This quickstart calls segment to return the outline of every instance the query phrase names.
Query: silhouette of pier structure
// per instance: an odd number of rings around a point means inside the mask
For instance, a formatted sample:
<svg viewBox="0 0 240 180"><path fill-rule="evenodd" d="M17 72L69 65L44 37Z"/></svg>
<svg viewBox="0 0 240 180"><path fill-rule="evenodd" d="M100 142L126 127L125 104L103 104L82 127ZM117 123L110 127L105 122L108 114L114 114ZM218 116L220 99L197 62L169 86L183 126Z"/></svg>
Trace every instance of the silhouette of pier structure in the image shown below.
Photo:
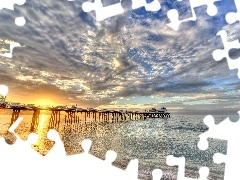
<svg viewBox="0 0 240 180"><path fill-rule="evenodd" d="M76 124L99 123L111 123L126 122L136 120L144 120L148 118L169 118L171 113L161 112L142 112L124 111L126 112L118 111L113 111L107 110L101 111L93 109L72 108L64 107L52 107L44 108L33 106L32 107L26 106L19 106L21 105L8 107L2 105L0 108L3 109L12 109L11 125L15 122L19 116L21 111L33 111L30 131L33 132L37 129L40 121L40 117L41 111L50 111L51 113L48 126L49 129L58 129L61 121L66 124Z"/></svg>

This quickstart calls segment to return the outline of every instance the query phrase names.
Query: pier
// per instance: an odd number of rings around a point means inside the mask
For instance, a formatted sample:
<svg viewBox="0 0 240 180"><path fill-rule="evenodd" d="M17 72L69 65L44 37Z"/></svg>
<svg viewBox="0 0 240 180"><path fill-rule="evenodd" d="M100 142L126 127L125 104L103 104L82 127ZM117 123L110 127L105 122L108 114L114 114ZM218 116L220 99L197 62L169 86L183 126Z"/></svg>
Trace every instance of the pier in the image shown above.
<svg viewBox="0 0 240 180"><path fill-rule="evenodd" d="M49 129L59 129L60 121L66 124L76 124L99 123L112 123L125 122L137 120L145 120L149 118L164 118L166 119L170 117L170 113L161 111L151 111L153 110L143 112L133 111L119 111L103 110L89 109L85 109L74 107L69 108L64 106L50 107L44 108L39 106L39 107L32 105L23 105L17 104L13 105L9 105L5 104L0 104L0 109L11 109L12 111L11 124L13 124L17 119L22 111L32 111L32 119L30 131L33 132L37 129L40 121L39 118L41 111L50 112L51 114L49 122Z"/></svg>

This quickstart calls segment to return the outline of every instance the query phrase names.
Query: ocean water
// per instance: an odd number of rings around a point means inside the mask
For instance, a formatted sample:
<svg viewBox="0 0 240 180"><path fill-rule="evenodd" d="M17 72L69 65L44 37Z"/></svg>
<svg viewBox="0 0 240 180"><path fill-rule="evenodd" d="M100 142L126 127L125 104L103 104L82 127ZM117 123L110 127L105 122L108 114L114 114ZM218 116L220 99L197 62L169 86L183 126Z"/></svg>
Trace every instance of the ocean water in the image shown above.
<svg viewBox="0 0 240 180"><path fill-rule="evenodd" d="M87 138L93 141L92 147L90 153L104 160L107 151L112 150L116 151L118 155L114 165L120 168L126 168L130 160L137 158L139 161L139 178L143 180L151 179L151 173L153 169L159 168L163 170L165 176L161 179L167 179L172 180L177 179L178 166L171 167L166 164L166 156L171 155L178 157L184 156L186 160L185 173L186 177L198 178L198 169L203 166L210 167L209 179L214 179L219 180L223 179L224 173L224 164L215 164L212 159L214 153L221 153L226 154L227 150L227 142L222 140L213 139L209 139L209 148L205 151L199 150L197 146L200 134L208 130L208 128L203 122L204 116L173 116L168 119L156 119L138 120L121 123L78 123L80 122L65 123L64 119L61 119L58 130L65 145L67 155L69 155L83 152L80 144L82 140ZM40 123L37 132L41 138L36 144L35 148L42 154L47 153L53 144L51 141L47 140L46 135L49 123L46 123L51 115L40 115ZM25 140L29 134L31 123L31 115L22 115L24 120L17 129L17 133ZM4 134L9 126L11 115L0 115L0 134ZM224 120L227 116L214 116L216 124ZM230 116L231 121L236 121L240 118L237 116Z"/></svg>

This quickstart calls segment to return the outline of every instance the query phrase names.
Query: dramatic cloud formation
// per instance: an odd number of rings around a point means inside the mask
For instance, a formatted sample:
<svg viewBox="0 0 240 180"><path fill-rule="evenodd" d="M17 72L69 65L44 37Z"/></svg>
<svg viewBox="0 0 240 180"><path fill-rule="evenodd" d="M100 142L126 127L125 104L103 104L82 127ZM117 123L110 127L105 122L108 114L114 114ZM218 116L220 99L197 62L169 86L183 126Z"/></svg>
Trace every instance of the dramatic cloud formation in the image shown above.
<svg viewBox="0 0 240 180"><path fill-rule="evenodd" d="M230 11L236 11L233 2L217 2L219 13L214 17L209 17L205 12L205 7L197 8L196 13L198 17L197 21L183 23L178 31L174 31L166 25L169 21L166 15L167 11L170 7L170 1L162 1L160 12L147 12L142 8L132 11L129 1L122 1L126 13L110 18L100 22L96 22L94 12L86 13L82 10L82 1L61 1L47 0L43 1L29 0L22 6L17 6L15 11L4 10L0 11L0 52L5 53L9 48L9 41L17 42L22 46L14 49L12 58L0 57L0 83L8 85L10 90L8 100L30 103L37 102L41 99L49 99L58 104L76 104L83 107L148 109L154 107L167 106L170 112L178 114L193 114L218 113L227 114L236 113L239 108L239 80L237 76L237 70L229 70L226 60L217 62L213 59L211 53L216 49L223 47L220 37L216 36L217 32L223 28L229 32L229 40L240 39L239 24L227 25L225 18L225 14ZM20 14L26 18L26 25L20 28L14 24L14 19ZM189 8L182 6L179 10L189 15ZM239 51L230 51L233 58L239 57Z"/></svg>

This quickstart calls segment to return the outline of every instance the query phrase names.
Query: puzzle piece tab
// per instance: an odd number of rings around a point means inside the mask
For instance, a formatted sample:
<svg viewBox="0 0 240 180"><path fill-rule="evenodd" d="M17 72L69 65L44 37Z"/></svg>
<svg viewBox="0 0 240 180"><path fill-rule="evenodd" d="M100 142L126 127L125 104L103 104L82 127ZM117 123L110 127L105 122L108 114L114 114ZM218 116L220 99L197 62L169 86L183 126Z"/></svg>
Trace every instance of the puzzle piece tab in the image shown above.
<svg viewBox="0 0 240 180"><path fill-rule="evenodd" d="M28 180L33 179L32 174L37 175L34 179L51 179L57 178L57 179L61 178L64 173L65 167L63 166L66 156L64 146L57 131L53 130L48 131L47 135L49 139L53 140L55 143L53 147L47 155L43 156L33 149L32 146L39 138L37 134L33 133L29 134L29 135L26 141L22 140L15 132L16 129L24 118L20 117L12 124L8 131L16 136L16 142L12 145L6 145L3 138L0 138L0 159L2 163L0 163L0 172L2 177L8 177L9 180L13 180L18 178ZM40 168L44 173L39 173ZM14 174L12 171L14 166ZM55 171L59 171L56 175ZM27 171L32 173L26 173ZM47 178L45 176L47 173Z"/></svg>
<svg viewBox="0 0 240 180"><path fill-rule="evenodd" d="M4 0L0 0L0 10L3 9L15 10L14 9L14 4L22 5L25 4L26 0L6 0L8 1Z"/></svg>
<svg viewBox="0 0 240 180"><path fill-rule="evenodd" d="M66 156L65 150L63 144L57 131L53 130L48 131L47 137L54 141L55 145L47 155L43 156L31 148L31 145L38 139L38 135L31 133L26 141L23 140L14 132L24 118L20 117L13 123L9 129L9 132L13 133L17 138L16 143L12 145L9 145L5 143L3 138L0 138L0 172L1 176L9 180L21 179L32 180L35 174L34 179L38 180L47 179L69 179L73 180L82 179L87 179L92 180L99 179L110 180L114 179L119 180L137 180L138 172L138 160L136 159L131 161L125 170L119 169L111 165L115 161L117 154L113 151L107 151L105 160L102 160L88 153L92 144L91 140L87 139L82 142L82 146L84 150L84 153L68 156ZM14 167L14 173L12 172Z"/></svg>
<svg viewBox="0 0 240 180"><path fill-rule="evenodd" d="M120 169L116 167L112 166L112 164L115 160L117 156L116 152L115 152L111 150L107 151L105 158L105 160L103 160L94 156L89 153L92 143L92 141L88 139L84 139L81 144L84 151L83 153L79 154L71 155L67 157L67 163L70 164L76 164L77 160L79 165L75 167L71 167L71 177L78 177L79 180L79 169L81 169L83 174L80 176L84 177L87 176L87 179L105 179L110 180L115 179L124 180L122 179L131 180L137 180L138 172L138 161L137 159L133 160L132 159L125 170ZM86 162L82 165L81 163L82 161ZM94 169L94 173L92 173L93 171Z"/></svg>
<svg viewBox="0 0 240 180"><path fill-rule="evenodd" d="M153 180L160 180L162 177L163 173L161 169L154 169L152 172L152 174Z"/></svg>
<svg viewBox="0 0 240 180"><path fill-rule="evenodd" d="M227 32L224 30L222 30L217 33L218 36L222 36L221 37L224 47L224 49L218 49L214 51L213 51L212 55L215 60L218 61L223 60L221 59L226 58L227 60L228 65L230 70L234 69L238 69L238 78L240 78L240 57L237 59L231 59L229 55L229 51L232 49L239 49L240 47L240 45L239 40L237 40L230 42L227 41Z"/></svg>
<svg viewBox="0 0 240 180"><path fill-rule="evenodd" d="M25 4L26 0L0 0L0 12L3 9L7 9L15 11L14 10L14 4L21 5ZM19 17L15 18L15 24L18 26L24 26L26 22L25 18L23 17Z"/></svg>
<svg viewBox="0 0 240 180"><path fill-rule="evenodd" d="M121 5L121 2L115 4L109 5L104 7L101 0L96 0L92 3L93 2L84 2L82 5L82 10L86 12L95 11L96 15L96 19L97 21L101 21L114 16L124 13L124 10Z"/></svg>
<svg viewBox="0 0 240 180"><path fill-rule="evenodd" d="M238 21L240 21L240 1L238 0L234 0L237 10L237 12L231 12L225 15L227 16L225 17L227 22L227 23L232 24Z"/></svg>
<svg viewBox="0 0 240 180"><path fill-rule="evenodd" d="M132 9L139 9L137 8L145 7L146 11L154 11L152 12L156 11L159 11L161 8L161 6L158 0L154 0L150 3L147 3L147 0L132 0Z"/></svg>
<svg viewBox="0 0 240 180"><path fill-rule="evenodd" d="M185 158L183 157L178 157L178 158L171 155L169 155L168 157L167 155L166 163L170 166L176 166L177 164L178 168L178 180L196 180L196 179L185 177ZM198 180L206 180L209 174L209 168L207 167L201 167L199 170L199 174L200 176Z"/></svg>
<svg viewBox="0 0 240 180"><path fill-rule="evenodd" d="M167 15L169 19L171 22L168 24L167 25L174 30L177 31L181 23L182 24L183 22L192 21L196 21L197 19L194 8L199 7L205 5L207 5L207 13L209 16L213 16L217 14L218 10L214 3L222 0L200 0L202 1L196 0L190 0L191 9L192 13L192 17L183 20L179 20L179 14L177 10L176 9L172 9L167 12ZM180 1L182 0L177 0Z"/></svg>
<svg viewBox="0 0 240 180"><path fill-rule="evenodd" d="M1 56L9 58L12 58L13 56L13 49L17 47L21 47L21 45L19 43L15 42L11 42L10 44L10 48L9 52L4 52L6 53L0 54L0 56Z"/></svg>
<svg viewBox="0 0 240 180"><path fill-rule="evenodd" d="M30 174L26 174L26 171L24 171L23 165L31 164L31 166L26 168L30 171L34 171L38 164L41 163L41 155L39 154L31 148L31 144L35 142L37 138L36 134L30 134L27 140L28 141L23 141L15 132L16 127L18 126L23 119L24 118L20 117L13 123L9 129L9 132L14 134L16 138L16 142L12 145L8 145L5 143L3 138L0 138L1 139L0 144L0 159L2 163L0 163L0 169L1 177L7 177L9 178L6 178L11 180L16 179L20 177L24 177L24 179L31 179ZM13 166L14 168L14 174L12 171Z"/></svg>
<svg viewBox="0 0 240 180"><path fill-rule="evenodd" d="M101 21L114 16L125 13L124 12L124 10L121 4L121 0L117 1L118 2L117 4L114 0L114 3L110 5L109 4L105 5L103 5L107 3L103 3L102 0L95 0L94 3L90 2L84 2L82 6L83 10L84 11L86 12L95 11L96 15L96 19L97 21ZM154 0L150 3L146 3L148 2L145 0L132 0L132 9L137 9L143 7L145 7L146 11L157 11L161 9L161 6L158 0Z"/></svg>
<svg viewBox="0 0 240 180"><path fill-rule="evenodd" d="M219 154L221 153L216 153L213 158L214 162L218 164L225 162L225 169L224 180L239 179L240 179L239 168L238 163L240 162L240 158L239 154L240 150L240 145L239 141L240 131L239 132L240 126L240 119L236 122L231 122L229 118L227 118L223 121L217 125L215 124L214 119L211 115L209 115L204 118L204 123L209 127L208 131L200 135L200 140L198 144L199 149L204 150L208 149L208 143L207 139L209 138L213 138L217 139L226 140L228 141L227 155ZM240 115L240 111L238 111L239 117Z"/></svg>

